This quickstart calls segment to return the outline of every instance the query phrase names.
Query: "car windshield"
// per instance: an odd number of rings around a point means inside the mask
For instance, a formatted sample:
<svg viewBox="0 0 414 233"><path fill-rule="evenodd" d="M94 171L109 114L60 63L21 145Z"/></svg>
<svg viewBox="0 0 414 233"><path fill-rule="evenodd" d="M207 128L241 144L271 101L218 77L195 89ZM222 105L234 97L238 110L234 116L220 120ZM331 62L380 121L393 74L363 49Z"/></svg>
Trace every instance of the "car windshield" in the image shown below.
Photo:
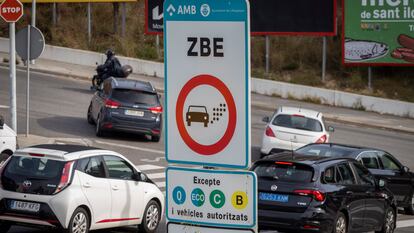
<svg viewBox="0 0 414 233"><path fill-rule="evenodd" d="M262 163L257 166L254 170L258 177L258 178L275 180L283 182L304 183L308 183L311 181L313 174L313 168L305 165L293 164L290 165L286 164L279 164L271 162L266 163Z"/></svg>
<svg viewBox="0 0 414 233"><path fill-rule="evenodd" d="M329 157L342 157L351 155L355 150L354 148L344 147L345 146L340 146L334 145L336 146L332 146L329 144L315 144L311 145L305 146L296 150L295 152L302 155L318 156Z"/></svg>
<svg viewBox="0 0 414 233"><path fill-rule="evenodd" d="M198 112L205 113L207 112L206 107L200 106L189 106L189 108L188 112Z"/></svg>
<svg viewBox="0 0 414 233"><path fill-rule="evenodd" d="M158 104L158 97L156 93L151 93L142 91L127 89L114 89L112 93L112 98L115 100L128 103L135 104L156 105Z"/></svg>
<svg viewBox="0 0 414 233"><path fill-rule="evenodd" d="M23 157L13 156L10 161L7 165L4 175L8 177L18 176L33 179L48 179L55 180L55 179L59 180L65 163L63 161L59 161L43 158L37 158Z"/></svg>
<svg viewBox="0 0 414 233"><path fill-rule="evenodd" d="M276 116L272 123L273 125L281 127L291 128L309 131L318 132L322 132L323 130L322 124L317 120L315 119L309 118L299 115L291 115L281 114Z"/></svg>

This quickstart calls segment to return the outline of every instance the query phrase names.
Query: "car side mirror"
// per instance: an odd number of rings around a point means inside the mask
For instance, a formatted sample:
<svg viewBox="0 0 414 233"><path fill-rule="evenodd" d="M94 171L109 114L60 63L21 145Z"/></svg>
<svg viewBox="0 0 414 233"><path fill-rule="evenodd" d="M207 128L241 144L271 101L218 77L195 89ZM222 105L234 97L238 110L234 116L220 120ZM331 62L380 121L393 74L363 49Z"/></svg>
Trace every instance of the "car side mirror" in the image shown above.
<svg viewBox="0 0 414 233"><path fill-rule="evenodd" d="M410 170L408 167L404 166L402 168L402 172L404 173L408 173Z"/></svg>
<svg viewBox="0 0 414 233"><path fill-rule="evenodd" d="M382 179L379 179L378 181L378 185L379 189L384 189L387 184L386 180Z"/></svg>
<svg viewBox="0 0 414 233"><path fill-rule="evenodd" d="M268 116L264 116L266 117L263 117L262 121L266 123L269 123L270 122L270 118Z"/></svg>
<svg viewBox="0 0 414 233"><path fill-rule="evenodd" d="M131 180L137 181L141 181L141 173L134 173L131 178L133 179Z"/></svg>
<svg viewBox="0 0 414 233"><path fill-rule="evenodd" d="M4 120L3 116L0 116L0 129L3 129L4 125Z"/></svg>
<svg viewBox="0 0 414 233"><path fill-rule="evenodd" d="M335 128L332 126L328 126L328 132L335 132Z"/></svg>

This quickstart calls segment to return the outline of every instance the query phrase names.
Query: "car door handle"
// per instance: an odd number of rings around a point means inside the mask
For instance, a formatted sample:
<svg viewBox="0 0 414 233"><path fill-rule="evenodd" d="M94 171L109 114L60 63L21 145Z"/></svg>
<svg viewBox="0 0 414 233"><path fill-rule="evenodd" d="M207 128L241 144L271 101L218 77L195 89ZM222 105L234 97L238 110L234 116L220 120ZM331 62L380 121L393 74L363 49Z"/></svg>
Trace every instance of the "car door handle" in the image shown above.
<svg viewBox="0 0 414 233"><path fill-rule="evenodd" d="M83 187L86 188L90 188L91 187L90 183L87 182L83 184Z"/></svg>
<svg viewBox="0 0 414 233"><path fill-rule="evenodd" d="M349 195L353 195L355 193L352 191L347 191L346 194Z"/></svg>
<svg viewBox="0 0 414 233"><path fill-rule="evenodd" d="M119 190L119 187L115 185L111 187L113 188L111 189L115 190Z"/></svg>

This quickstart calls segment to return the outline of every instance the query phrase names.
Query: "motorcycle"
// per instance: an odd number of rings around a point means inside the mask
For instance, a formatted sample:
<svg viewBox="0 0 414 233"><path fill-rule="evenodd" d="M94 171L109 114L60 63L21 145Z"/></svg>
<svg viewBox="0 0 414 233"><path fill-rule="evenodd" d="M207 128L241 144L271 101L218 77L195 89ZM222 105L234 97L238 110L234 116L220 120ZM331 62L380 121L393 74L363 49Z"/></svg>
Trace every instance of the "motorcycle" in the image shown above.
<svg viewBox="0 0 414 233"><path fill-rule="evenodd" d="M108 69L103 65L98 65L98 63L96 63L97 67L96 70L97 74L93 76L91 90L96 90L103 82L106 78L104 80L104 76L108 71ZM118 78L127 78L133 71L132 67L129 65L123 65L120 70L117 74L116 76L107 76L107 78L111 77Z"/></svg>

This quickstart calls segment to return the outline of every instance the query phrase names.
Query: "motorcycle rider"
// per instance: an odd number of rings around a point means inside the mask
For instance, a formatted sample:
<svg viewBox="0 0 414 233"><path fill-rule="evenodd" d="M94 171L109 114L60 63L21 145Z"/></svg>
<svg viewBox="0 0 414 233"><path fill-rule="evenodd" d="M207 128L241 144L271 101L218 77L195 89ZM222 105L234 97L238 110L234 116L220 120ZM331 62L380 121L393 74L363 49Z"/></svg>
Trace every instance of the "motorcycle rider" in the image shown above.
<svg viewBox="0 0 414 233"><path fill-rule="evenodd" d="M113 77L117 77L122 76L122 67L119 61L115 56L115 53L110 49L108 49L105 53L107 57L107 58L105 62L102 66L102 69L105 71L102 77L103 81L104 80L112 76Z"/></svg>

